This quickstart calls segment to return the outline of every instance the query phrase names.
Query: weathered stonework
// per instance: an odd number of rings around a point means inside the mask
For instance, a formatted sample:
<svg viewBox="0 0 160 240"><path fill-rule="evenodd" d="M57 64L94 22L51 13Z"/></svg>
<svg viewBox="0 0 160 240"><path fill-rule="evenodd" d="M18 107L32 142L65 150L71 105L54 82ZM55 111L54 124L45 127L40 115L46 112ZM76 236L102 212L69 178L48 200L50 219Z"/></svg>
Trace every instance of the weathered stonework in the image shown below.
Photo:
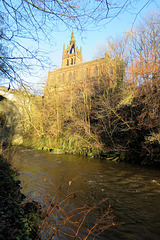
<svg viewBox="0 0 160 240"><path fill-rule="evenodd" d="M27 128L26 126L29 126L31 115L33 120L33 118L32 114L37 111L36 110L35 99L41 99L41 97L37 95L33 95L28 92L23 90L13 89L8 90L7 88L4 88L0 86L0 142L4 144L20 145L23 144L23 139L24 133Z"/></svg>
<svg viewBox="0 0 160 240"><path fill-rule="evenodd" d="M23 126L21 120L21 115L16 105L12 102L6 98L0 95L0 115L1 119L0 124L0 142L4 144L21 145L23 142Z"/></svg>
<svg viewBox="0 0 160 240"><path fill-rule="evenodd" d="M80 52L76 45L76 42L74 37L74 33L72 30L72 37L71 35L70 45L66 47L68 48L66 50L65 47L65 43L63 49L62 64L62 68L66 66L69 66L77 64L82 62L82 48L80 48Z"/></svg>
<svg viewBox="0 0 160 240"><path fill-rule="evenodd" d="M74 90L77 91L76 88L80 89L79 88L84 81L88 84L92 85L96 90L101 87L102 76L105 79L107 86L111 88L115 86L116 82L113 82L112 78L109 75L110 69L109 71L110 66L108 64L108 58L107 54L106 57L93 60L85 62L82 62L82 49L79 51L76 45L76 42L74 38L74 33L72 32L71 40L69 45L66 50L64 44L62 59L62 68L57 69L53 71L48 71L47 87L45 91L46 95L52 92L54 87L58 87L60 92L61 91L68 87L70 84L74 85Z"/></svg>

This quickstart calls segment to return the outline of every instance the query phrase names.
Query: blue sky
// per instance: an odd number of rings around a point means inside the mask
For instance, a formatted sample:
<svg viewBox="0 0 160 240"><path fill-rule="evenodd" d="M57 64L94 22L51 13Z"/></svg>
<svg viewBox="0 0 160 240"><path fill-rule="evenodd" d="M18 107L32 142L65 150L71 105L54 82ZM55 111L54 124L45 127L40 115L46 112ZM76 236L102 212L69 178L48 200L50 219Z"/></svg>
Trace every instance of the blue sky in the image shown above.
<svg viewBox="0 0 160 240"><path fill-rule="evenodd" d="M155 2L151 0L150 4L145 7L140 13L136 19L136 14L139 10L143 8L147 1L146 0L142 0L136 5L134 10L132 9L132 13L126 13L128 12L123 13L120 15L115 19L100 29L95 29L91 30L91 25L89 30L83 33L78 32L74 30L75 39L78 47L82 46L83 61L88 61L94 58L97 52L97 49L98 45L102 44L107 42L107 38L114 37L122 36L125 32L131 28L135 20L135 24L136 26L141 18L141 17L145 16L149 11L153 11L157 10L157 6ZM61 67L62 58L63 44L68 45L71 37L71 30L65 30L67 31L58 32L54 32L54 39L55 45L52 49L50 56L52 63L51 70L55 67L53 66Z"/></svg>
<svg viewBox="0 0 160 240"><path fill-rule="evenodd" d="M114 38L123 35L126 31L130 29L135 20L135 26L137 25L142 17L147 15L148 12L157 10L157 7L160 8L159 0L141 0L133 7L135 8L130 9L130 12L125 12L121 14L116 18L109 23L105 25L98 29L95 28L95 26L90 26L88 30L82 33L74 30L75 39L78 47L82 46L83 61L88 61L93 59L97 53L98 44L99 45L107 43L107 38L113 37ZM71 36L72 29L68 29L61 31L61 29L57 32L53 30L52 47L47 48L47 46L43 46L44 50L48 50L50 52L47 56L50 62L50 69L51 71L57 68L61 68L62 58L63 44L68 45L70 40ZM48 70L47 68L40 72L40 77L32 77L27 81L34 83L34 86L39 88L44 81L47 77L49 68ZM143 6L148 2L149 3L143 10ZM140 12L136 19L136 14L140 11Z"/></svg>
<svg viewBox="0 0 160 240"><path fill-rule="evenodd" d="M57 18L49 18L53 20L45 23L45 30L43 24L41 28L45 31L44 35L34 24L32 29L32 24L28 25L24 25L32 22L31 18L27 23L26 13L25 9L21 5L21 0L12 0L11 3L14 3L18 9L22 7L20 14L24 15L22 24L18 22L18 26L12 17L15 13L11 7L8 7L8 13L3 3L5 2L0 1L1 10L6 18L6 22L12 28L7 28L6 32L9 39L13 37L13 39L7 47L13 56L17 57L25 56L24 60L25 64L21 64L20 60L17 64L15 68L24 81L36 88L41 88L42 84L47 78L49 68L52 72L56 68L61 68L62 58L63 44L68 45L71 38L72 29L74 29L74 26L69 28L63 25L62 21L57 21ZM83 62L93 60L97 55L99 45L100 46L106 45L108 37L114 39L123 36L123 34L131 28L133 24L136 26L142 17L153 11L160 10L160 0L109 0L110 4L110 8L109 15L113 13L113 17L120 10L123 5L129 4L127 8L122 11L118 16L108 23L109 19L105 17L106 14L106 4L105 0L76 0L79 2L83 3L87 13L91 11L100 4L101 8L97 8L100 12L100 16L103 16L105 19L101 22L101 27L96 27L94 24L90 25L82 32L74 30L74 33L78 48L82 47ZM43 69L40 70L41 62L35 59L32 59L32 54L28 54L31 49L34 55L48 60L49 64L47 65L47 61L43 61L46 65ZM35 15L42 25L44 15L35 11ZM8 84L9 79L4 79L4 84ZM51 44L47 43L48 35L51 41ZM95 16L89 14L94 19ZM15 28L17 35L13 31ZM8 15L9 11L13 14ZM96 17L99 13L96 12ZM84 17L84 22L87 20ZM27 68L24 67L26 63ZM30 70L32 74L30 77ZM29 51L26 51L27 48Z"/></svg>

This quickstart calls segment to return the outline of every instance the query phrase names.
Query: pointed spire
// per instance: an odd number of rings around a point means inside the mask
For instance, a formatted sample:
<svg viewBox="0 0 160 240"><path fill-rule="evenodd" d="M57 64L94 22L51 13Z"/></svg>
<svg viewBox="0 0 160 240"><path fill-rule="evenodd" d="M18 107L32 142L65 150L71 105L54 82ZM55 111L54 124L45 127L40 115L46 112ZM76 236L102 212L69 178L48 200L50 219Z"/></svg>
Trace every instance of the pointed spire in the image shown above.
<svg viewBox="0 0 160 240"><path fill-rule="evenodd" d="M74 31L72 29L71 41L70 39L70 44L72 44L76 42L74 36Z"/></svg>
<svg viewBox="0 0 160 240"><path fill-rule="evenodd" d="M79 50L76 45L76 41L74 35L74 31L72 30L71 38L70 41L70 45L67 45L67 47L65 50L65 45L63 45L63 49L62 62L62 67L64 67L72 65L79 63L83 62L82 61L82 47L80 51ZM69 64L67 64L68 62L69 60Z"/></svg>
<svg viewBox="0 0 160 240"><path fill-rule="evenodd" d="M65 54L65 45L64 43L63 47L62 58Z"/></svg>
<svg viewBox="0 0 160 240"><path fill-rule="evenodd" d="M74 41L75 40L74 35L74 31L72 30L71 40Z"/></svg>

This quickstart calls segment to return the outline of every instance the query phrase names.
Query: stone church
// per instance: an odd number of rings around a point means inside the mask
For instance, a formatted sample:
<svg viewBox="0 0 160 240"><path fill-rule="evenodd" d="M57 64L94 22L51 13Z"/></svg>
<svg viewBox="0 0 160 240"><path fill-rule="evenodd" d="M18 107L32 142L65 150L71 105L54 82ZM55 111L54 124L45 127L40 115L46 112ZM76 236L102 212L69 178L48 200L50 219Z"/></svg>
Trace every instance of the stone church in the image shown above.
<svg viewBox="0 0 160 240"><path fill-rule="evenodd" d="M94 88L100 88L101 84L100 79L105 76L108 75L108 66L107 64L108 62L106 57L102 58L100 58L85 62L83 62L82 52L82 48L78 49L74 35L74 32L72 31L71 39L69 44L66 49L65 47L65 43L63 47L62 62L62 67L53 71L48 71L47 87L50 93L52 92L52 88L55 88L55 86L58 86L61 91L64 90L67 86L72 84L74 86L74 90L79 84L79 87L82 83L86 82L86 84L94 85ZM106 79L108 87L112 88L115 84L114 83L109 76Z"/></svg>

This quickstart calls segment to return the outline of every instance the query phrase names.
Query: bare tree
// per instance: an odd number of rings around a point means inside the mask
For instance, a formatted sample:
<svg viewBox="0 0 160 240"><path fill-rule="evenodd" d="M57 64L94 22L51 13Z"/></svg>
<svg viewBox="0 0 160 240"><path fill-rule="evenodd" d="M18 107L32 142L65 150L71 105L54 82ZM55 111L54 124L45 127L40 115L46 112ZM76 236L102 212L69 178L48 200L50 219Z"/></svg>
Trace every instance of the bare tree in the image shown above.
<svg viewBox="0 0 160 240"><path fill-rule="evenodd" d="M139 0L132 0L114 1L98 0L92 1L88 0L84 1L80 0L31 0L0 0L0 14L3 18L3 24L6 30L3 33L1 40L3 47L7 46L9 55L1 51L0 59L4 66L1 70L7 80L8 79L14 82L22 82L22 73L27 75L30 74L35 67L44 67L44 63L46 63L47 58L45 55L44 45L49 44L53 41L53 31L66 27L69 28L75 28L78 30L84 30L91 24L95 24L96 27L106 23L112 20L120 14L127 10L132 10L136 3L141 1ZM150 4L152 0L146 1L146 4ZM4 71L4 69L8 69L11 71Z"/></svg>
<svg viewBox="0 0 160 240"><path fill-rule="evenodd" d="M133 53L134 59L133 63L129 67L129 72L128 76L130 81L136 88L135 94L138 100L136 103L138 105L144 106L142 110L139 115L139 124L141 127L144 126L149 128L153 128L159 126L159 104L160 98L159 89L160 85L159 81L160 63L160 28L159 24L160 20L160 11L153 13L151 13L146 17L143 20L137 27L135 31L133 46ZM141 101L138 99L141 98Z"/></svg>

